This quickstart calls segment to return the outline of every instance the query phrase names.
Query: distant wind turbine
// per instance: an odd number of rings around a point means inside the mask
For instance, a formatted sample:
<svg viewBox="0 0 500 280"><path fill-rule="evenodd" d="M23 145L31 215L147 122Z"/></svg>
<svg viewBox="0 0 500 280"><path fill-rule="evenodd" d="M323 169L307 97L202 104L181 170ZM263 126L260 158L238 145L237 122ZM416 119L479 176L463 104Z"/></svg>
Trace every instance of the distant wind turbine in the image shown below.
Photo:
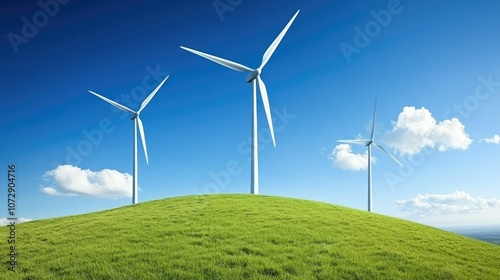
<svg viewBox="0 0 500 280"><path fill-rule="evenodd" d="M143 125L141 120L139 116L141 112L151 100L161 87L164 83L169 77L168 75L157 87L142 103L138 111L136 112L128 108L97 93L90 90L88 91L92 94L111 104L112 105L121 110L132 114L131 120L134 120L134 126L133 163L133 174L132 197L132 204L138 203L138 176L137 153L137 127L139 127L139 131L144 151L147 164L149 164L145 137Z"/></svg>
<svg viewBox="0 0 500 280"><path fill-rule="evenodd" d="M367 146L368 150L368 211L372 213L372 184L371 151L371 146L373 145L389 156L401 166L404 167L404 165L385 149L374 141L374 135L376 119L376 99L375 102L373 116L373 120L370 140L364 140L360 139L352 140L337 140L341 143L354 144L363 145Z"/></svg>
<svg viewBox="0 0 500 280"><path fill-rule="evenodd" d="M300 11L299 9L278 36L267 49L263 56L261 64L257 69L253 69L238 63L231 61L182 46L181 48L207 59L224 66L239 72L250 72L246 79L247 83L253 82L252 120L252 152L251 175L251 194L259 194L258 173L258 152L257 129L257 104L256 83L258 83L271 135L274 147L276 147L274 132L272 121L270 108L266 86L260 76L263 68L267 63L279 44Z"/></svg>

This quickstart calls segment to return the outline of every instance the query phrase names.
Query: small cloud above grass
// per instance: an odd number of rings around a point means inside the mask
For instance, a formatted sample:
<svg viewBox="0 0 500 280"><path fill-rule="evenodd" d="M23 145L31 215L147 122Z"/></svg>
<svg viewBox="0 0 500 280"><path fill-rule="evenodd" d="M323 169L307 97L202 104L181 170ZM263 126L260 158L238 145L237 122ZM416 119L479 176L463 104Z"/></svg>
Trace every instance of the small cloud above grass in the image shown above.
<svg viewBox="0 0 500 280"><path fill-rule="evenodd" d="M90 196L108 198L131 197L132 193L132 176L127 173L122 173L116 170L106 169L98 171L93 171L70 165L61 165L47 172L43 176L44 180L50 183L46 185L42 185L40 190L44 193L49 195L72 196Z"/></svg>
<svg viewBox="0 0 500 280"><path fill-rule="evenodd" d="M402 216L413 220L438 226L443 226L440 221L445 221L459 225L467 221L472 221L478 223L490 224L496 222L498 225L498 216L500 213L500 199L490 198L484 198L472 195L463 191L457 191L447 194L419 194L415 197L410 199L396 201L400 208L400 212Z"/></svg>
<svg viewBox="0 0 500 280"><path fill-rule="evenodd" d="M334 166L345 170L358 171L367 169L368 161L368 152L366 151L361 154L353 153L351 145L347 144L340 144L336 146L328 157L328 159L332 161ZM376 159L372 156L372 162L375 162Z"/></svg>

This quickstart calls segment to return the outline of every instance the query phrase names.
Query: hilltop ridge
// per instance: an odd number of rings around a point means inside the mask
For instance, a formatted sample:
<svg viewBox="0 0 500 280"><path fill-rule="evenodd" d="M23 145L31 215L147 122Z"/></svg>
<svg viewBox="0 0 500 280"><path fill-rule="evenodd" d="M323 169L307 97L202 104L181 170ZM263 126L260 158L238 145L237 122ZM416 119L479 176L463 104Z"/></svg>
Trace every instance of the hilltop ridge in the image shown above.
<svg viewBox="0 0 500 280"><path fill-rule="evenodd" d="M89 214L28 222L18 226L18 263L14 274L4 269L0 276L12 279L500 279L500 246L498 246L420 224L330 204L304 200L260 195L204 195L163 199ZM0 251L7 252L8 242L1 242ZM1 227L0 234L7 237L8 228Z"/></svg>

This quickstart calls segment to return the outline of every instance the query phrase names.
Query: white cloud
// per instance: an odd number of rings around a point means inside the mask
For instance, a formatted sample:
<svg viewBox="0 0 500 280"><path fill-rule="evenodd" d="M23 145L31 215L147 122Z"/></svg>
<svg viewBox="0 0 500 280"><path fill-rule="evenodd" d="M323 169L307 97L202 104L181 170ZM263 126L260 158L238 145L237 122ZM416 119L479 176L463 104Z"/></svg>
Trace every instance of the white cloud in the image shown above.
<svg viewBox="0 0 500 280"><path fill-rule="evenodd" d="M395 201L400 207L401 214L405 217L422 218L433 216L465 214L474 213L481 213L489 209L494 208L500 209L500 199L487 199L479 197L475 197L468 193L461 191L456 191L449 194L430 194L418 195L412 199Z"/></svg>
<svg viewBox="0 0 500 280"><path fill-rule="evenodd" d="M436 147L440 151L445 151L453 149L457 149L466 150L473 141L465 131L465 127L458 119L454 118L437 122L432 115L430 111L424 108L417 109L414 107L408 106L403 108L403 111L399 114L397 122L393 122L393 129L384 133L384 142L389 146L397 150L400 154L411 156L420 152L427 147Z"/></svg>
<svg viewBox="0 0 500 280"><path fill-rule="evenodd" d="M46 194L56 196L75 196L79 195L75 193L71 193L61 192L59 191L53 187L43 187L42 185L41 191Z"/></svg>
<svg viewBox="0 0 500 280"><path fill-rule="evenodd" d="M132 176L126 173L121 173L115 170L108 169L104 169L100 171L92 171L88 169L82 169L78 167L69 165L61 165L56 168L45 173L43 177L54 185L42 186L41 191L49 195L76 196L80 195L110 198L125 197L132 197Z"/></svg>
<svg viewBox="0 0 500 280"><path fill-rule="evenodd" d="M489 138L481 139L481 142L484 142L494 144L500 144L500 135L494 135L493 137Z"/></svg>
<svg viewBox="0 0 500 280"><path fill-rule="evenodd" d="M3 217L1 218L0 219L0 226L4 226L8 225L13 221L11 220L6 219L8 218ZM16 222L15 220L16 225L25 222L32 221L32 219L26 218L17 218Z"/></svg>
<svg viewBox="0 0 500 280"><path fill-rule="evenodd" d="M336 146L328 157L333 162L334 166L338 167L345 170L351 170L355 171L366 170L368 163L368 153L366 152L362 154L357 154L352 152L351 146L348 144L340 144ZM372 156L372 162L375 162L376 159Z"/></svg>

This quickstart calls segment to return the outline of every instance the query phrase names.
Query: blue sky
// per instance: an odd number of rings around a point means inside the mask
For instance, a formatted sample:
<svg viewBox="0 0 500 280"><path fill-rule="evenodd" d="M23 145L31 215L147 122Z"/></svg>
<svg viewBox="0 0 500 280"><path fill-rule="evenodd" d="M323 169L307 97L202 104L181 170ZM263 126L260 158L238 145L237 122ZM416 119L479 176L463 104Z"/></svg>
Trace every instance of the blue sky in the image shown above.
<svg viewBox="0 0 500 280"><path fill-rule="evenodd" d="M500 126L497 109L500 105L500 39L498 35L500 2L494 1L457 2L453 1L379 1L375 3L352 3L348 1L147 1L112 1L42 0L29 3L1 2L1 84L4 100L0 106L4 115L0 150L5 171L9 163L17 165L17 218L40 219L85 213L127 205L131 203L132 143L133 121L87 91L92 90L135 110L167 74L171 76L142 113L150 164L146 164L143 152L139 150L139 201L205 193L250 193L249 143L251 119L251 85L244 82L246 74L235 72L180 49L180 44L253 67L260 65L263 53L297 10L301 11L262 73L269 95L273 115L277 147L272 146L262 105L259 98L260 172L260 193L320 201L366 210L367 164L365 147L340 145L337 140L369 137L374 99L378 100L375 139L405 164L405 170L374 148L373 183L374 212L437 226L500 224L500 187L496 176L500 151ZM1 200L0 208L7 209L6 200Z"/></svg>

